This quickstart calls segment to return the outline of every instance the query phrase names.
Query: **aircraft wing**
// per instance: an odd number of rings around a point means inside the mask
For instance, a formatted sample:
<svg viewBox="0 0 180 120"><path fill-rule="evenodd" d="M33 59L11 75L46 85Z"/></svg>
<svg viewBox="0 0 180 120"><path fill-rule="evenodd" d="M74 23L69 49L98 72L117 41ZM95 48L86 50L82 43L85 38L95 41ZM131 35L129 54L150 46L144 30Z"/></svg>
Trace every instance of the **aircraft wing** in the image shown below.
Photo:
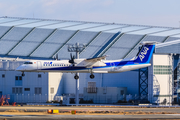
<svg viewBox="0 0 180 120"><path fill-rule="evenodd" d="M74 61L79 64L75 65L77 66L81 66L85 67L90 68L94 66L106 66L106 64L102 61L100 61L104 59L108 56L101 56L103 57L98 57L94 58L84 59L78 62L77 60ZM77 61L77 62L76 62L76 61Z"/></svg>
<svg viewBox="0 0 180 120"><path fill-rule="evenodd" d="M85 59L85 61L90 62L95 62L103 60L108 56L107 55L103 56L94 58Z"/></svg>

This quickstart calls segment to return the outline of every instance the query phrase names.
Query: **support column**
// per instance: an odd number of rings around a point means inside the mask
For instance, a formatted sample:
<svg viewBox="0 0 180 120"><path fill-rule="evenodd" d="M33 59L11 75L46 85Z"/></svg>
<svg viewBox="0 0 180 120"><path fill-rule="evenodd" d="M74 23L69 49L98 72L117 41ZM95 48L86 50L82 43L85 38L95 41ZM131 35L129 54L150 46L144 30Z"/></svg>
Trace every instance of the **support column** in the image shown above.
<svg viewBox="0 0 180 120"><path fill-rule="evenodd" d="M141 100L148 100L148 67L144 68L139 69L139 95Z"/></svg>
<svg viewBox="0 0 180 120"><path fill-rule="evenodd" d="M76 59L79 59L79 54L84 48L85 50L86 45L77 43L74 45L68 45L68 52L76 52ZM76 83L75 90L76 88L75 102L77 106L79 103L79 73L76 73L75 76ZM74 62L74 57L70 56L73 57L70 59L73 59L69 61L72 65L73 63L73 67L75 65L76 66L79 64Z"/></svg>
<svg viewBox="0 0 180 120"><path fill-rule="evenodd" d="M80 104L79 103L79 79L80 78L76 79L76 105ZM76 59L79 59L79 50L77 50L76 51ZM78 46L77 49L78 49L79 45L79 43L76 43L76 46ZM79 75L79 73L75 73L77 74L78 77Z"/></svg>

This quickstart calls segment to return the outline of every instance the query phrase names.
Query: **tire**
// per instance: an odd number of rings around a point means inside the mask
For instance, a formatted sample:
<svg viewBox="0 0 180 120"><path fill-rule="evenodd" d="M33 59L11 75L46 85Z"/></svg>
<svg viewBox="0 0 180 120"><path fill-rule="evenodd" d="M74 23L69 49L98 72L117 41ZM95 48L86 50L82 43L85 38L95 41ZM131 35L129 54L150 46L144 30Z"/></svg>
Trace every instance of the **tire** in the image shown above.
<svg viewBox="0 0 180 120"><path fill-rule="evenodd" d="M74 78L74 79L78 80L76 79L79 79L79 76L75 75Z"/></svg>
<svg viewBox="0 0 180 120"><path fill-rule="evenodd" d="M95 77L92 73L90 76L91 80L92 79Z"/></svg>

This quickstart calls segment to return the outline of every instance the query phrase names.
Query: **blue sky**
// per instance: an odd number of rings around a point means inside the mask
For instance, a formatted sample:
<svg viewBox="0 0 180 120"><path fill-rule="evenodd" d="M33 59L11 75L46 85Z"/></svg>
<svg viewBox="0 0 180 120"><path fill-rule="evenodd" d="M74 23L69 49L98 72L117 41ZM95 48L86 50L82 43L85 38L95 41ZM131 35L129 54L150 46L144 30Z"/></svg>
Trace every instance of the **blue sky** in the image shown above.
<svg viewBox="0 0 180 120"><path fill-rule="evenodd" d="M133 24L144 25L163 26L176 27L180 27L180 0L0 0L0 16L22 17L31 18L35 18L56 19L65 20L86 21L101 22L116 23Z"/></svg>

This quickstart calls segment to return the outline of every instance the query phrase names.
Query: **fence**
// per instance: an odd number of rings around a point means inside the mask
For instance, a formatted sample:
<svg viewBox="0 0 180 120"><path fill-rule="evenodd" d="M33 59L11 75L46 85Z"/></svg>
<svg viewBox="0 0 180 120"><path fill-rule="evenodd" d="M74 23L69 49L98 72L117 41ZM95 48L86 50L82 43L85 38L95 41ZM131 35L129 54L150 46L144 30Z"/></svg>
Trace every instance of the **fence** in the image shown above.
<svg viewBox="0 0 180 120"><path fill-rule="evenodd" d="M158 97L147 95L139 95L141 96L135 95L89 95L83 96L85 95L80 95L80 104L92 103L97 104L117 104L121 103L125 104L131 104L148 103L164 104L168 104L168 101L160 101L160 98ZM11 95L6 95L8 102L11 103L15 102L18 103L38 103L55 102L60 102L60 100L66 100L61 98L66 98L70 99L68 101L69 103L66 102L66 104L74 104L75 102L75 95L69 95L59 96L58 94L56 95L51 95L43 94L45 95L40 94L36 95L37 94L15 94ZM3 96L5 96L4 94Z"/></svg>
<svg viewBox="0 0 180 120"><path fill-rule="evenodd" d="M122 104L120 103L125 104L131 104L148 103L165 104L165 103L160 102L160 98L149 95L143 95L143 94L139 96L137 95L105 95L107 94L101 95L89 95L91 94L84 96L80 97L80 104L92 103L97 104ZM74 104L75 102L75 98L73 97L69 97L70 100L69 101L70 104Z"/></svg>
<svg viewBox="0 0 180 120"><path fill-rule="evenodd" d="M84 101L88 101L90 100L94 102L92 103L101 104L105 104L120 103L133 103L142 102L146 102L147 104L148 100L147 97L142 95L143 96L131 95L91 95L87 96L84 96L83 99Z"/></svg>

